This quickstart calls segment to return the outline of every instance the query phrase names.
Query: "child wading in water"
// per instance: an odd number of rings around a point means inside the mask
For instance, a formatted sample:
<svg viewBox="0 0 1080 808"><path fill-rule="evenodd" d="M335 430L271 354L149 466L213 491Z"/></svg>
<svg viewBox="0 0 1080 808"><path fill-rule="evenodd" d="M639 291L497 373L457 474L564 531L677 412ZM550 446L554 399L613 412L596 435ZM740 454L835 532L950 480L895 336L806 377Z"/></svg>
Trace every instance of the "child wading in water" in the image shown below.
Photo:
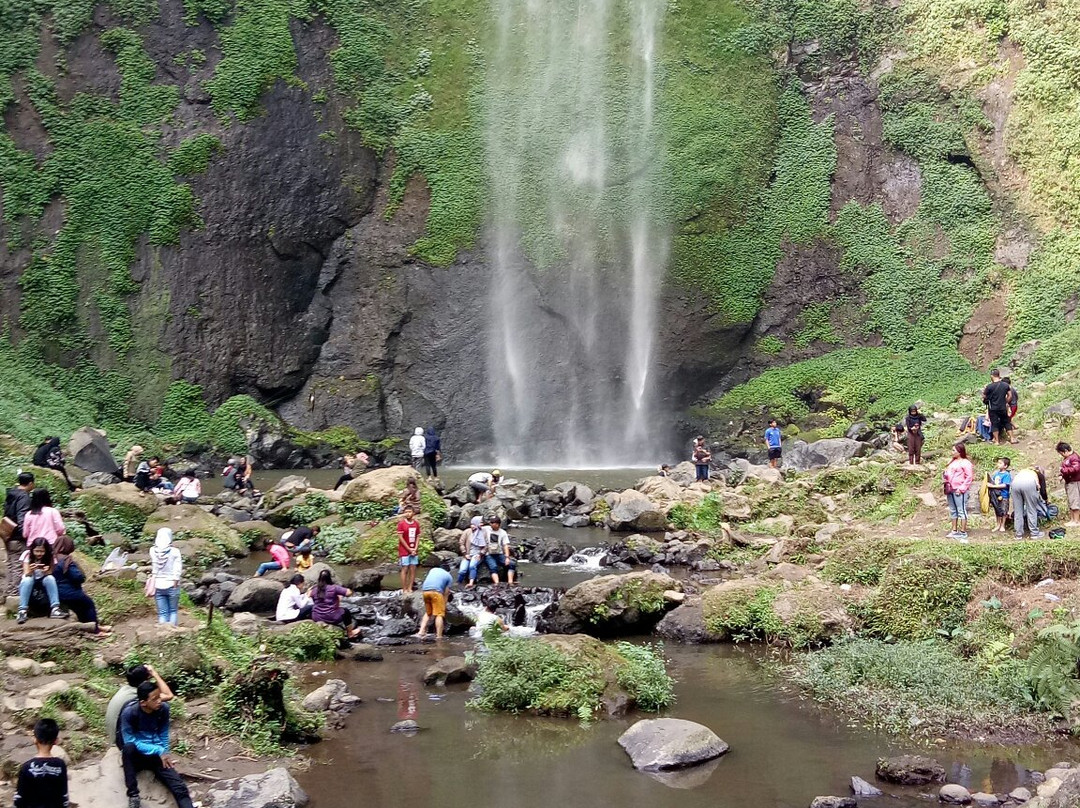
<svg viewBox="0 0 1080 808"><path fill-rule="evenodd" d="M997 522L994 532L1006 532L1005 522L1009 511L1010 497L1010 489L1012 481L1012 476L1010 470L1010 457L1001 457L997 460L995 473L991 476L988 486L991 504L995 513Z"/></svg>

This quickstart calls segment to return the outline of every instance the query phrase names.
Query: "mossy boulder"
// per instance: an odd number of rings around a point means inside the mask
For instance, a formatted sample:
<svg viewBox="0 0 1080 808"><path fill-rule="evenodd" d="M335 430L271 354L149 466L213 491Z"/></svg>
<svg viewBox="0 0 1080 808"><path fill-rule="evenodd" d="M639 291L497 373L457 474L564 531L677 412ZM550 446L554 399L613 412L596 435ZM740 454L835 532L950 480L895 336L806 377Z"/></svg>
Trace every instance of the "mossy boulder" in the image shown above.
<svg viewBox="0 0 1080 808"><path fill-rule="evenodd" d="M361 522L350 526L356 533L356 539L344 550L344 559L346 563L360 563L393 562L398 558L398 544L399 538L396 527L399 517L391 517L372 525ZM421 538L419 544L419 556L424 559L434 551L431 522L426 514L420 514L417 518L421 525Z"/></svg>
<svg viewBox="0 0 1080 808"><path fill-rule="evenodd" d="M156 497L141 492L130 483L121 483L116 485L98 486L84 491L75 503L75 507L84 512L89 523L100 533L117 532L129 539L134 539L147 521L147 517L158 509L159 503Z"/></svg>
<svg viewBox="0 0 1080 808"><path fill-rule="evenodd" d="M207 512L198 506L181 504L163 506L155 511L147 520L142 530L143 536L150 543L159 528L170 527L174 533L174 543L186 560L198 560L204 562L229 557L242 557L247 555L249 550L243 536L228 523Z"/></svg>
<svg viewBox="0 0 1080 808"><path fill-rule="evenodd" d="M706 628L712 635L732 640L749 639L761 639L776 636L780 629L780 624L772 605L779 588L778 584L766 583L753 578L747 578L724 582L706 591L702 598L703 617Z"/></svg>
<svg viewBox="0 0 1080 808"><path fill-rule="evenodd" d="M417 480L419 487L425 485L420 474L410 466L401 465L367 471L356 477L346 485L341 497L341 501L348 504L366 502L374 502L389 507L397 504L407 481L412 478Z"/></svg>
<svg viewBox="0 0 1080 808"><path fill-rule="evenodd" d="M932 638L940 630L951 631L963 623L967 604L971 595L974 576L971 566L959 560L938 554L918 554L898 558L888 566L877 589L867 603L867 630L879 637L910 640Z"/></svg>
<svg viewBox="0 0 1080 808"><path fill-rule="evenodd" d="M666 612L682 603L681 584L670 576L651 572L635 572L624 575L601 576L580 583L568 590L559 601L554 614L547 617L542 621L543 630L550 633L565 634L583 633L598 636L613 636L645 633L651 630Z"/></svg>
<svg viewBox="0 0 1080 808"><path fill-rule="evenodd" d="M852 636L856 628L848 607L854 599L836 587L815 581L806 582L778 592L772 602L772 610L779 624L776 636L795 648L811 647L826 644L845 636Z"/></svg>

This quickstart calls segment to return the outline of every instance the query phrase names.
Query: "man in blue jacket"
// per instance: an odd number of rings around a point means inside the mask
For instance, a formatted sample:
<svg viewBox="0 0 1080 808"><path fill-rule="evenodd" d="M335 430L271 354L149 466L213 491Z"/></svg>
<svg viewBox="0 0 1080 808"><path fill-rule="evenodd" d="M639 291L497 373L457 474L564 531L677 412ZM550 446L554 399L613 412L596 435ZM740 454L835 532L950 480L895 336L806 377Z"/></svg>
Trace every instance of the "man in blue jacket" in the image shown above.
<svg viewBox="0 0 1080 808"><path fill-rule="evenodd" d="M137 698L126 705L121 713L118 729L129 808L142 808L138 787L137 774L139 770L150 770L175 798L179 808L194 808L188 789L169 755L169 703L162 701L161 692L155 681L145 681L137 687Z"/></svg>

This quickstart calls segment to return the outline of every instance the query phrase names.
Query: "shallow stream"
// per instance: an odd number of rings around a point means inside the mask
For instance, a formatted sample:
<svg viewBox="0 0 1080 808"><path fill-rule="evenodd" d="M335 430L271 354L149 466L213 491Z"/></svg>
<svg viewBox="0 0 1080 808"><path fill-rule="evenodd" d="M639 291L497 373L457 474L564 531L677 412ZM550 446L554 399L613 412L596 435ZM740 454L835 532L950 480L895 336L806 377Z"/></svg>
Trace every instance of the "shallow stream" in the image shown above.
<svg viewBox="0 0 1080 808"><path fill-rule="evenodd" d="M311 687L329 676L344 679L364 701L346 720L346 727L307 751L313 767L298 777L318 808L353 808L357 805L513 806L517 808L551 808L555 806L649 806L653 808L805 808L816 795L846 795L852 774L873 782L874 765L879 755L927 752L949 769L951 779L975 791L1006 792L1027 782L1027 768L1042 770L1059 759L1076 759L1080 750L1073 744L1015 749L966 748L958 744L940 744L927 751L854 727L786 692L757 662L753 651L733 646L666 646L678 701L668 714L706 724L731 745L731 751L717 762L685 772L666 783L634 770L615 740L638 716L581 726L575 721L482 713L468 707L469 694L463 686L428 688L420 683L424 668L440 656L464 653L473 642L456 638L442 648L386 649L385 661L374 663L345 662L315 668L325 674L309 678ZM888 787L880 806L925 806L928 789ZM395 721L414 718L423 730L412 737L388 732Z"/></svg>

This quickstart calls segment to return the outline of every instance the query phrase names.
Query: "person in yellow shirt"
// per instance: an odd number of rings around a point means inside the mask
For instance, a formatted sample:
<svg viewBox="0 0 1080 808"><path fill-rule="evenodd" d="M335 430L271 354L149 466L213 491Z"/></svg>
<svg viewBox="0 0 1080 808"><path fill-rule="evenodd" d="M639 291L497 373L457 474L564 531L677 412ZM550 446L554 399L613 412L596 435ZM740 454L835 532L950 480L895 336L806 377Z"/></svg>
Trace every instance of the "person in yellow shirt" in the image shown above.
<svg viewBox="0 0 1080 808"><path fill-rule="evenodd" d="M302 572L311 568L313 564L313 561L310 548L303 548L295 557L295 567L297 571Z"/></svg>

